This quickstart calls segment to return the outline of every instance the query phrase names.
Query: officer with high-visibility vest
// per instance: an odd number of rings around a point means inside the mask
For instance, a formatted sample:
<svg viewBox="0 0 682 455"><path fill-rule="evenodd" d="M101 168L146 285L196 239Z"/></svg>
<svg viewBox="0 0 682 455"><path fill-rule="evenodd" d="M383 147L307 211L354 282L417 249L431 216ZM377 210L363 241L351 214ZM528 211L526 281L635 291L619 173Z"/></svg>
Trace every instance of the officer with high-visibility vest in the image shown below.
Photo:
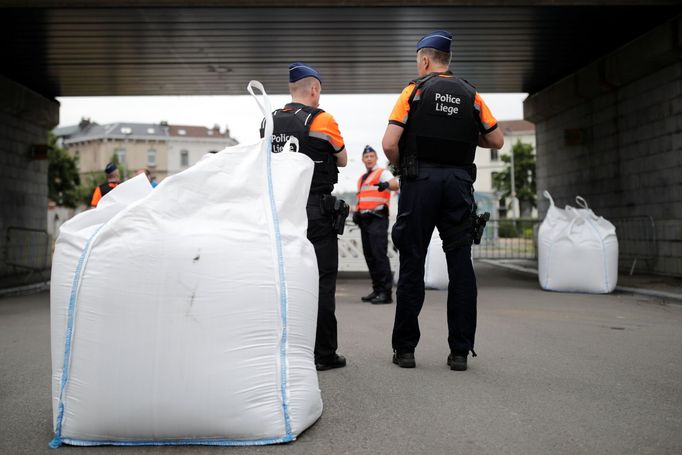
<svg viewBox="0 0 682 455"><path fill-rule="evenodd" d="M390 196L390 190L395 191L399 189L398 181L389 170L379 167L377 163L377 152L368 144L363 151L362 160L366 168L366 173L359 177L358 184L357 203L353 218L360 228L364 256L371 276L373 291L360 299L373 304L385 304L392 303L392 289L393 279L387 254L388 242L388 231Z"/></svg>
<svg viewBox="0 0 682 455"><path fill-rule="evenodd" d="M117 166L113 163L108 163L105 168L105 172L107 177L107 182L100 185L96 187L93 193L91 200L91 207L96 207L101 199L103 197L120 183L120 175Z"/></svg>
<svg viewBox="0 0 682 455"><path fill-rule="evenodd" d="M273 154L280 152L292 136L298 140L297 152L303 153L314 161L314 169L307 207L308 224L307 235L314 247L319 268L319 291L317 329L314 353L317 370L327 370L346 366L346 359L337 353L337 321L335 315L335 297L338 268L338 244L337 235L343 233L343 227L349 211L344 201L330 195L338 178L338 168L347 165L347 154L342 136L333 116L319 108L322 78L314 68L302 62L295 62L289 66L289 86L292 102L273 112L274 125L272 139ZM261 127L261 138L265 132Z"/></svg>
<svg viewBox="0 0 682 455"><path fill-rule="evenodd" d="M435 31L423 37L417 44L416 60L419 77L404 89L393 109L382 143L384 151L391 163L399 165L401 189L397 219L392 232L393 243L399 249L400 263L395 320L392 338L393 362L403 368L415 368L414 352L420 337L418 318L424 299L424 266L427 251L433 230L438 228L446 255L449 279L447 309L449 354L446 362L452 370L466 370L469 351L473 354L476 325L476 280L471 259L471 247L478 224L475 209L473 186L476 175L474 156L477 146L500 149L505 141L496 120L474 87L448 70L450 64L452 35L446 31Z"/></svg>

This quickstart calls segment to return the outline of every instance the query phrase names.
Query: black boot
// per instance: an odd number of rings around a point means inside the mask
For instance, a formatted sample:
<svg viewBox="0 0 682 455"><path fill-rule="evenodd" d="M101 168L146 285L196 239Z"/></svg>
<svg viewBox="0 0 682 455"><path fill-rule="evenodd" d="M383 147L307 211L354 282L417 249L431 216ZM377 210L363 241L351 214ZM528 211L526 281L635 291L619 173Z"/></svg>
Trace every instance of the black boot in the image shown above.
<svg viewBox="0 0 682 455"><path fill-rule="evenodd" d="M415 360L414 353L399 353L394 351L392 362L402 368L415 368L416 364Z"/></svg>
<svg viewBox="0 0 682 455"><path fill-rule="evenodd" d="M347 363L345 357L337 354L333 354L335 355L330 358L321 360L316 360L316 371L323 371L332 369L345 367Z"/></svg>
<svg viewBox="0 0 682 455"><path fill-rule="evenodd" d="M467 370L467 359L468 353L450 352L452 353L448 356L447 363L451 370L458 371L463 371Z"/></svg>
<svg viewBox="0 0 682 455"><path fill-rule="evenodd" d="M393 302L390 292L383 291L379 293L372 299L369 301L373 304L389 304Z"/></svg>
<svg viewBox="0 0 682 455"><path fill-rule="evenodd" d="M378 294L376 291L372 291L369 295L361 297L361 300L364 302L368 302L375 298Z"/></svg>

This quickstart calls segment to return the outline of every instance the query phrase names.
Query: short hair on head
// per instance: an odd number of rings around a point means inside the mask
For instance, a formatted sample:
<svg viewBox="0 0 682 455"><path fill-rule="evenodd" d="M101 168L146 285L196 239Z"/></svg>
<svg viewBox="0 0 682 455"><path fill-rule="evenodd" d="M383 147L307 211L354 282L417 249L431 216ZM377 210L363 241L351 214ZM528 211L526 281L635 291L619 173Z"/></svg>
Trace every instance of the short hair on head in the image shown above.
<svg viewBox="0 0 682 455"><path fill-rule="evenodd" d="M311 77L306 77L292 83L289 83L289 90L291 95L305 95L316 82L320 83L315 77L309 76Z"/></svg>
<svg viewBox="0 0 682 455"><path fill-rule="evenodd" d="M451 61L451 53L443 52L433 48L423 48L418 51L419 55L427 56L430 60L440 65L449 66Z"/></svg>

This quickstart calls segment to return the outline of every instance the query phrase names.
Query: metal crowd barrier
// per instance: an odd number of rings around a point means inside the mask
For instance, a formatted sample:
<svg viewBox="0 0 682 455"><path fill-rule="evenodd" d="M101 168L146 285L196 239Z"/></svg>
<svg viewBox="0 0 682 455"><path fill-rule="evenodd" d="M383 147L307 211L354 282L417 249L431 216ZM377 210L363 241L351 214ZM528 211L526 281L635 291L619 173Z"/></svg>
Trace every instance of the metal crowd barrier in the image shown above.
<svg viewBox="0 0 682 455"><path fill-rule="evenodd" d="M537 231L542 220L534 219L496 219L488 221L480 245L474 245L473 250L474 259L522 259L537 260ZM655 222L651 216L636 216L632 217L608 218L615 225L619 244L620 268L634 274L635 269L648 270L652 268L657 258L657 248ZM339 271L368 271L364 258L359 228L350 222L346 227L346 231L339 241ZM392 269L395 270L398 264L398 253L394 250L389 234L389 246L388 253Z"/></svg>
<svg viewBox="0 0 682 455"><path fill-rule="evenodd" d="M24 280L26 283L34 274L38 273L43 281L48 279L46 272L50 267L51 257L50 239L47 231L37 229L17 227L7 227L5 236L4 261L6 265L28 272Z"/></svg>
<svg viewBox="0 0 682 455"><path fill-rule="evenodd" d="M495 219L488 221L484 231L480 245L473 245L473 253L474 259L537 259L537 228L541 220L533 219Z"/></svg>
<svg viewBox="0 0 682 455"><path fill-rule="evenodd" d="M367 272L368 270L364 257L362 248L361 233L359 227L350 222L346 222L344 234L339 237L339 271L348 272ZM390 235L390 230L389 228L388 249L388 255L391 266L391 270L396 271L399 262L398 254L395 250Z"/></svg>
<svg viewBox="0 0 682 455"><path fill-rule="evenodd" d="M508 220L490 220L486 226L481 244L473 246L473 254L475 259L533 259L537 258L535 236L539 223L538 219L530 219ZM362 250L362 246L360 230L357 226L347 222L344 235L339 237L339 271L368 271ZM392 270L396 270L399 262L398 254L393 247L389 229L389 238L388 255Z"/></svg>

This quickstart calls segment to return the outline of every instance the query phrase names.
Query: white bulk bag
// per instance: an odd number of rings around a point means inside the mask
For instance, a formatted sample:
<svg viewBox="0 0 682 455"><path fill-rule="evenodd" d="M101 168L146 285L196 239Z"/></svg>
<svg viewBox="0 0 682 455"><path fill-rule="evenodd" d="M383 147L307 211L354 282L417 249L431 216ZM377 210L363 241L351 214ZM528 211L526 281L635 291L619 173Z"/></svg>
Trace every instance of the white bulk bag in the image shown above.
<svg viewBox="0 0 682 455"><path fill-rule="evenodd" d="M556 207L550 193L545 190L544 195L550 202L550 207L538 233L538 276L541 287L545 290L596 293L610 293L615 289L618 275L618 243L614 225L602 217L598 217L589 208L584 199L578 196L575 201L583 208L579 209L568 206L563 210Z"/></svg>
<svg viewBox="0 0 682 455"><path fill-rule="evenodd" d="M426 289L441 290L448 290L449 284L449 278L447 264L446 255L443 249L443 244L438 231L434 229L431 240L428 247L425 262L424 284ZM399 264L394 273L394 283L398 283L399 273ZM471 255L473 263L473 248Z"/></svg>
<svg viewBox="0 0 682 455"><path fill-rule="evenodd" d="M443 244L438 232L435 228L427 251L425 265L425 271L424 280L426 289L448 290L449 281L447 265L445 252L443 250Z"/></svg>
<svg viewBox="0 0 682 455"><path fill-rule="evenodd" d="M320 418L322 403L313 356L317 311L318 273L314 249L306 237L307 220L305 209L314 164L306 155L289 152L271 154L272 110L261 83L249 83L264 93L265 107L258 103L266 118L265 139L256 144L228 148L163 181L157 188L140 190L138 178L121 184L104 198L97 209L83 213L64 224L55 251L51 297L54 419L55 438L51 445L176 445L180 444L249 445L289 442ZM116 198L123 199L114 210L110 206Z"/></svg>

